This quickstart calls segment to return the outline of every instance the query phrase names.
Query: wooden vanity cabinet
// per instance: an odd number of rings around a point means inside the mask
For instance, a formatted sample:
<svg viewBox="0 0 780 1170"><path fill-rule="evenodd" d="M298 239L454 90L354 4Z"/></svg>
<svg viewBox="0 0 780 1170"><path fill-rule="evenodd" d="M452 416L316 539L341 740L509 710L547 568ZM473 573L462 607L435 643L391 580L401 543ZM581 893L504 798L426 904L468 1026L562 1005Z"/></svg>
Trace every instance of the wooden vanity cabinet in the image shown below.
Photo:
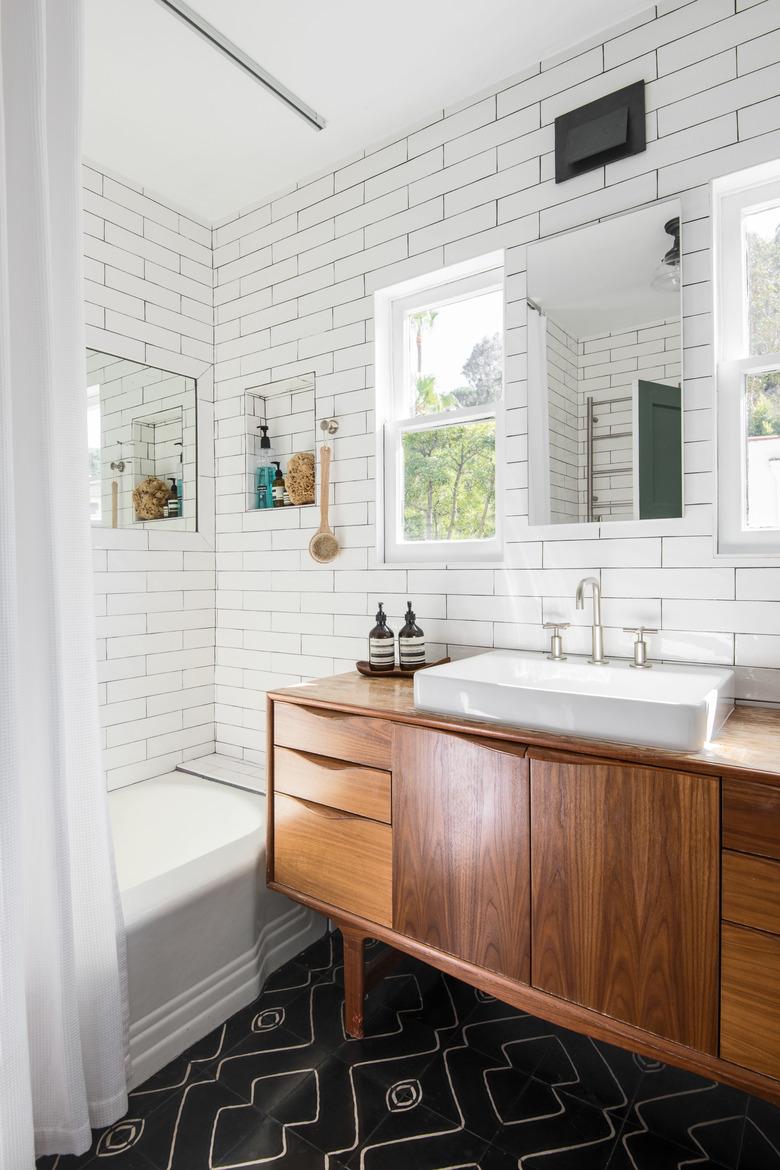
<svg viewBox="0 0 780 1170"><path fill-rule="evenodd" d="M526 1012L780 1103L780 773L763 776L757 770L719 774L717 761L608 744L594 745L546 735L529 746L513 728L489 728L415 713L408 684L341 677L306 686L321 698L312 702L295 689L272 696L269 703L268 884L330 917L344 937L345 1022L349 1035L362 1036L364 991L387 967L387 954L373 975L364 962L365 941L376 937Z"/></svg>
<svg viewBox="0 0 780 1170"><path fill-rule="evenodd" d="M524 750L429 729L398 725L395 731L393 758L393 927L399 932L476 965L528 984L530 976L529 866L530 862L528 773Z"/></svg>
<svg viewBox="0 0 780 1170"><path fill-rule="evenodd" d="M531 752L532 928L532 982L535 987L706 1053L716 1053L718 1032L719 838L719 785L716 778Z"/></svg>

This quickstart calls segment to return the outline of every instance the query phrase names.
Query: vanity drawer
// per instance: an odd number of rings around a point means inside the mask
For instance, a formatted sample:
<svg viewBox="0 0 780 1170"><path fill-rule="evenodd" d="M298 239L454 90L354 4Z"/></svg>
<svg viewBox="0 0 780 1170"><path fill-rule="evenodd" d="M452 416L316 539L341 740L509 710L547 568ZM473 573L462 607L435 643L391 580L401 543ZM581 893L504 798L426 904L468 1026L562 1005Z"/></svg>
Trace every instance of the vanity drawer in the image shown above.
<svg viewBox="0 0 780 1170"><path fill-rule="evenodd" d="M273 864L275 881L300 892L317 898L337 908L386 926L392 926L392 830L390 826L277 792L274 796L274 819Z"/></svg>
<svg viewBox="0 0 780 1170"><path fill-rule="evenodd" d="M780 935L780 862L739 853L724 851L722 856L723 866L722 918L729 921Z"/></svg>
<svg viewBox="0 0 780 1170"><path fill-rule="evenodd" d="M780 937L725 923L722 934L721 1058L780 1079L780 998L776 992L780 982Z"/></svg>
<svg viewBox="0 0 780 1170"><path fill-rule="evenodd" d="M292 796L387 823L391 823L391 773L284 747L274 747L274 790Z"/></svg>
<svg viewBox="0 0 780 1170"><path fill-rule="evenodd" d="M392 724L387 720L356 716L280 702L274 703L274 745L310 752L385 770L390 767Z"/></svg>
<svg viewBox="0 0 780 1170"><path fill-rule="evenodd" d="M722 810L723 848L780 859L780 788L748 781L725 779L723 783Z"/></svg>

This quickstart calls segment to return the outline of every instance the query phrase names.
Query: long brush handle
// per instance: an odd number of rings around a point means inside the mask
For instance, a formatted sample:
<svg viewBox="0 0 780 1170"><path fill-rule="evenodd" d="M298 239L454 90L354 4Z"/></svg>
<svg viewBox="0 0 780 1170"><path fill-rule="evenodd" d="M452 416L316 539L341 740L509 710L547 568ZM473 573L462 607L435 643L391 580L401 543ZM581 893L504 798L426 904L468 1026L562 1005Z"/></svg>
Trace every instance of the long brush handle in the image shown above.
<svg viewBox="0 0 780 1170"><path fill-rule="evenodd" d="M330 472L331 450L330 446L322 446L320 453L320 506L321 526L322 530L328 528L329 489Z"/></svg>

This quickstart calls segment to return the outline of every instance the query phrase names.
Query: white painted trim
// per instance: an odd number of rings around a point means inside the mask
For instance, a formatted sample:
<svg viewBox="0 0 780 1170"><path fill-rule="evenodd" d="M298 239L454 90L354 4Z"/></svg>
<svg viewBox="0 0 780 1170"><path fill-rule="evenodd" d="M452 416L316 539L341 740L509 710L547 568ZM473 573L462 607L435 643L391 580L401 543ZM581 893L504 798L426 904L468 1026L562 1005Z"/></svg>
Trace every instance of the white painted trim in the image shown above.
<svg viewBox="0 0 780 1170"><path fill-rule="evenodd" d="M746 525L746 463L747 423L744 407L744 385L746 376L780 366L780 354L750 355L749 347L743 219L746 211L780 203L780 163L770 163L713 182L713 224L715 260L716 386L717 399L716 420L715 551L717 558L780 557L780 529L748 529Z"/></svg>
<svg viewBox="0 0 780 1170"><path fill-rule="evenodd" d="M406 315L418 307L450 304L493 289L504 288L503 253L492 253L378 291L374 296L375 322L377 505L377 562L385 564L426 564L438 566L465 562L495 565L502 563L504 519L503 514L505 447L505 416L503 396L492 405L452 410L435 415L408 417L412 404L405 400L403 388L409 384L404 330ZM401 435L406 432L485 419L494 419L496 431L496 538L484 541L407 542L398 538L401 530ZM502 304L502 327L504 367L506 360L505 298Z"/></svg>

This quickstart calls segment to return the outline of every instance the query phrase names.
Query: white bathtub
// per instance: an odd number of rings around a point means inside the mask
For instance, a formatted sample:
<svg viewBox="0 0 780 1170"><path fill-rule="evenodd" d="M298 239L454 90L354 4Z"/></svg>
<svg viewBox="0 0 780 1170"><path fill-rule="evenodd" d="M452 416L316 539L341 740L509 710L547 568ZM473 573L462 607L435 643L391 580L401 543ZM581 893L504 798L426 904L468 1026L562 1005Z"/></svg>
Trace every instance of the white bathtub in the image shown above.
<svg viewBox="0 0 780 1170"><path fill-rule="evenodd" d="M108 795L119 884L127 934L130 1023L131 1086L138 1085L214 1027L255 998L270 973L321 935L326 925L324 918L265 887L265 797L195 776L175 772L114 791Z"/></svg>

